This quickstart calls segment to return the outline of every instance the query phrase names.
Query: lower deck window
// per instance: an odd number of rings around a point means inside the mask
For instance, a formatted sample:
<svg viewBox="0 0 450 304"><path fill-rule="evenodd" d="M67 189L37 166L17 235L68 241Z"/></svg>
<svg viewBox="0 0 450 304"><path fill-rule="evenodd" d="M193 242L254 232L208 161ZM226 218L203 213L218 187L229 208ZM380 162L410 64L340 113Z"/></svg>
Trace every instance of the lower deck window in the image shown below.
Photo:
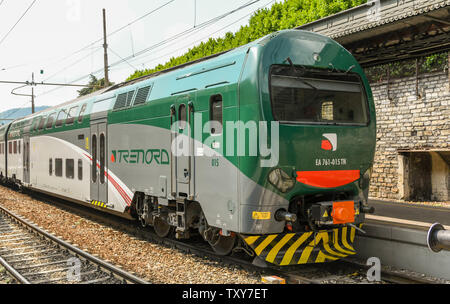
<svg viewBox="0 0 450 304"><path fill-rule="evenodd" d="M66 159L66 178L70 179L74 179L74 159Z"/></svg>
<svg viewBox="0 0 450 304"><path fill-rule="evenodd" d="M63 160L59 158L55 159L55 176L60 177L62 177L63 173Z"/></svg>
<svg viewBox="0 0 450 304"><path fill-rule="evenodd" d="M80 158L78 161L78 179L81 180L83 179L83 166L82 161Z"/></svg>

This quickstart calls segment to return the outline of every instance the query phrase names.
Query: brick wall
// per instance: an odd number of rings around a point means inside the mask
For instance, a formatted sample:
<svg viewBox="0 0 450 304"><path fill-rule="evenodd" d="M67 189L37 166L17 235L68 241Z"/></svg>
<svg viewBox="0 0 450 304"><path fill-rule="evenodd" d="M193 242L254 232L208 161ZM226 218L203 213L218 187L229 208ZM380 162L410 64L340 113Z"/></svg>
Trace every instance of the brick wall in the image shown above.
<svg viewBox="0 0 450 304"><path fill-rule="evenodd" d="M399 165L399 150L426 150L433 149L450 150L450 99L449 76L447 72L419 75L418 87L421 97L416 96L416 77L408 77L389 81L389 96L391 100L388 99L388 83L371 83L377 114L377 146L369 196L377 198L400 199L402 195L401 183L402 175Z"/></svg>

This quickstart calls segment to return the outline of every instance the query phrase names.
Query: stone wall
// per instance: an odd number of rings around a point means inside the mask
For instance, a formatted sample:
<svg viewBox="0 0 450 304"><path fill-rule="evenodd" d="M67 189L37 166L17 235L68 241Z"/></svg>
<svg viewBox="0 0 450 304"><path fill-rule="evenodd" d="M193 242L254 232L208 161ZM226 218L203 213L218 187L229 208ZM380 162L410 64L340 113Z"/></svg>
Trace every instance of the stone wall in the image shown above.
<svg viewBox="0 0 450 304"><path fill-rule="evenodd" d="M418 79L418 90L420 97L416 93L416 77L410 77L392 80L390 82L372 83L371 86L375 102L377 117L377 146L370 190L370 196L375 198L402 199L404 195L401 156L401 151L411 151L450 150L450 80L447 72L420 75Z"/></svg>

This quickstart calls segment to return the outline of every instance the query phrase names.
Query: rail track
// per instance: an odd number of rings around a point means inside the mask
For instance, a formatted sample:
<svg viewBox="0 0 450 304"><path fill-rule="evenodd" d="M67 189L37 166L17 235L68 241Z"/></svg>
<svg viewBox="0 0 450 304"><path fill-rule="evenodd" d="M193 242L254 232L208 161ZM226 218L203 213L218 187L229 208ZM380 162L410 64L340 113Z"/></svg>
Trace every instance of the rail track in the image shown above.
<svg viewBox="0 0 450 304"><path fill-rule="evenodd" d="M147 282L76 247L47 232L5 208L0 205L0 263L9 275L13 277L15 282L23 284L49 284L53 283L62 284L66 283L73 284L143 284Z"/></svg>
<svg viewBox="0 0 450 304"><path fill-rule="evenodd" d="M244 269L251 271L258 272L262 275L275 275L285 279L287 284L309 284L338 283L360 283L356 281L349 279L350 274L357 273L364 277L369 266L350 260L342 260L330 263L321 264L303 265L300 267L291 266L287 267L278 267L271 265L264 267L255 266L249 258L244 254L237 252L230 256L218 256L214 252L201 238L187 241L177 240L173 238L161 238L154 233L151 229L142 227L136 222L134 224L128 220L112 215L84 206L75 204L64 200L39 193L33 192L27 192L31 197L45 203L53 205L70 212L126 233L134 237L162 245L167 247L174 248L186 253L190 253L200 257L218 261L225 264L234 265L238 265ZM381 270L381 283L402 284L428 284L434 282L418 277L411 277L407 275L389 271ZM317 275L317 272L327 272L327 275Z"/></svg>

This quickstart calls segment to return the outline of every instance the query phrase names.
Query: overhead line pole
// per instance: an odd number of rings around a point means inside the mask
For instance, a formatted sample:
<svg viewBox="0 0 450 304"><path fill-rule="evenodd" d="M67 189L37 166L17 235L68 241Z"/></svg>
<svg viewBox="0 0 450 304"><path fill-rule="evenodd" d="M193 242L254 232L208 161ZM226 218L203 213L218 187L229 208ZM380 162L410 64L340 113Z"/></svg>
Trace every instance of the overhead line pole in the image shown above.
<svg viewBox="0 0 450 304"><path fill-rule="evenodd" d="M109 86L108 64L108 55L107 51L108 47L107 41L106 26L106 11L107 10L103 9L103 24L104 42L103 46L104 50L104 69L105 83L105 87Z"/></svg>
<svg viewBox="0 0 450 304"><path fill-rule="evenodd" d="M32 102L32 114L36 113L35 112L35 108L34 97L35 99L34 91L34 87L32 84L31 104ZM34 71L32 74L32 83L34 83Z"/></svg>

